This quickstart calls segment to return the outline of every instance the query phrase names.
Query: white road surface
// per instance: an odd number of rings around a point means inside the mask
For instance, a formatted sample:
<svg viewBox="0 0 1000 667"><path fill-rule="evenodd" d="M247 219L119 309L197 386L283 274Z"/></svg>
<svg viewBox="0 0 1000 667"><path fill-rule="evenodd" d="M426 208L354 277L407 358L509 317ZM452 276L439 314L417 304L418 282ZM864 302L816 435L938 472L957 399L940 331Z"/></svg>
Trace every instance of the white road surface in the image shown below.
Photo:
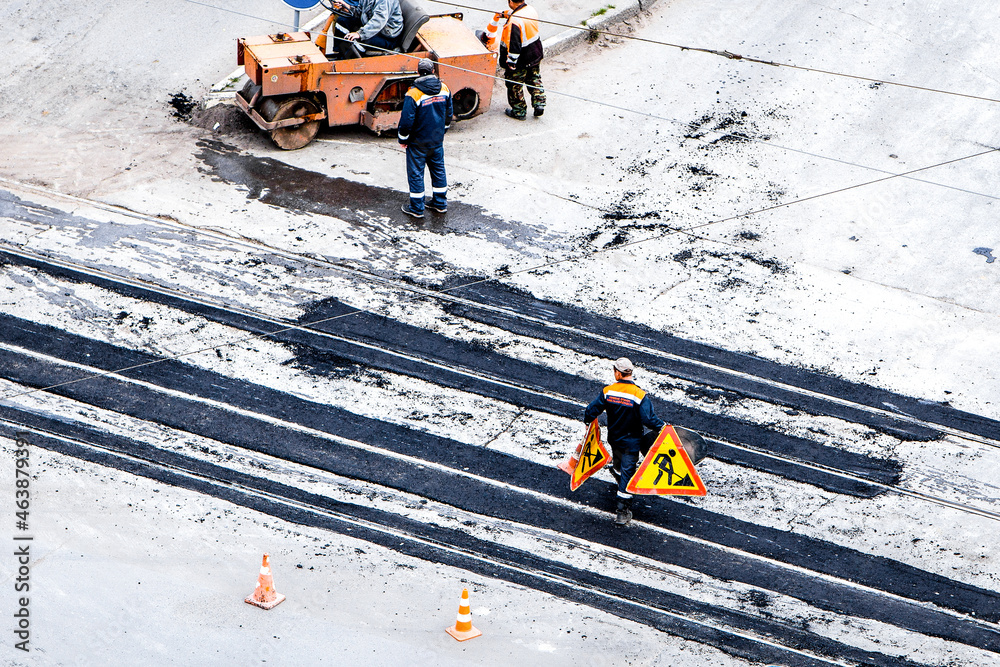
<svg viewBox="0 0 1000 667"><path fill-rule="evenodd" d="M286 154L218 108L180 123L167 102L179 92L198 99L234 66L235 37L271 31L291 11L275 2L216 3L246 16L183 1L48 7L15 0L0 7L9 72L0 83L0 194L40 213L34 221L0 214L0 246L102 271L283 320L294 320L327 296L551 370L606 382L606 359L454 316L437 301L400 301L399 290L341 273L336 266L418 283L506 273L503 282L535 296L726 349L1000 420L1000 264L995 113L1000 93L992 42L982 36L1000 10L986 1L944 6L666 0L620 29L634 36L956 93L948 94L739 61L637 41L608 37L545 60L546 116L518 124L504 117L501 87L488 114L456 125L446 138L451 200L496 216L496 227L442 230L371 211L363 223L271 205L211 170L203 141L216 140L241 154L406 195L403 160L394 139L350 130L325 131L309 148ZM32 447L31 652L17 651L11 631L0 635L3 664L752 665L752 661L533 589L412 557L342 534L293 524L218 499ZM705 402L694 383L640 369L637 381L665 401L758 424L855 454L890 458L901 465L901 492L860 499L710 458L700 466L710 494L676 502L886 559L997 593L1000 433L909 442L844 420L796 413L760 399ZM221 443L188 432L1 380L0 404L89 427L327 496L441 526L717 607L733 609L915 665L1000 666L997 652L810 605L799 599L521 524L503 521ZM183 359L193 367L545 466L567 454L583 428L573 420L388 371L358 378L309 374L283 344L253 339ZM0 265L0 313L131 350L170 357L242 339L245 332L180 310L20 266ZM271 552L276 586L289 600L268 613L246 605L263 551ZM2 437L3 539L14 545L14 441ZM485 636L459 645L447 635L463 585L471 587L474 622ZM0 557L0 614L16 612L16 561ZM997 624L960 618L995 633Z"/></svg>

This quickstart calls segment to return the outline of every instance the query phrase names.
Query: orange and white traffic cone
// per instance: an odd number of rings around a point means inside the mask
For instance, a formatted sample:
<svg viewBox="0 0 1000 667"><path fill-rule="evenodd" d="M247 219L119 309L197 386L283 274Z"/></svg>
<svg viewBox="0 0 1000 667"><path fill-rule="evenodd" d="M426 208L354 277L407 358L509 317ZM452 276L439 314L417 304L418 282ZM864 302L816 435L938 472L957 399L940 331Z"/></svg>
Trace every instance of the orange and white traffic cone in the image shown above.
<svg viewBox="0 0 1000 667"><path fill-rule="evenodd" d="M499 47L498 36L501 21L507 20L508 16L507 12L495 13L491 22L483 35L483 42L487 49L496 53Z"/></svg>
<svg viewBox="0 0 1000 667"><path fill-rule="evenodd" d="M577 447L573 455L567 460L560 463L557 467L568 474L572 475L576 468L582 451L583 443L582 441Z"/></svg>
<svg viewBox="0 0 1000 667"><path fill-rule="evenodd" d="M472 625L472 619L470 606L468 589L464 587L461 598L455 626L447 628L446 631L458 641L463 641L480 636L482 633Z"/></svg>
<svg viewBox="0 0 1000 667"><path fill-rule="evenodd" d="M275 591L269 561L269 554L265 553L263 556L262 564L254 592L249 596L245 598L245 602L267 610L272 608L279 604L285 600L285 596Z"/></svg>

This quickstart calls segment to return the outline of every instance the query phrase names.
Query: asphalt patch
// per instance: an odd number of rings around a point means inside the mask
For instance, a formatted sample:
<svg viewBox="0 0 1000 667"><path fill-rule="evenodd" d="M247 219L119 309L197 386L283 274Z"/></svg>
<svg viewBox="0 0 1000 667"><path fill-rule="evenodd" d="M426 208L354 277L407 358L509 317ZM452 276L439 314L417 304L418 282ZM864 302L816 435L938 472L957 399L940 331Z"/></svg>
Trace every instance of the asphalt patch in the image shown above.
<svg viewBox="0 0 1000 667"><path fill-rule="evenodd" d="M394 189L369 185L296 167L273 158L264 158L244 153L232 146L213 140L198 141L197 158L205 165L202 171L218 181L246 188L248 199L296 212L330 216L363 227L386 225L408 230L420 230L442 235L459 234L476 234L507 247L523 251L523 245L548 235L544 227L503 220L479 207L457 201L450 201L446 215L427 210L424 219L417 220L401 212L400 205L408 200L408 194ZM400 155L399 174L400 183L405 182L403 159Z"/></svg>
<svg viewBox="0 0 1000 667"><path fill-rule="evenodd" d="M168 102L169 106L173 109L171 115L175 118L182 121L190 121L192 117L192 113L198 105L196 101L188 95L182 91L172 94Z"/></svg>

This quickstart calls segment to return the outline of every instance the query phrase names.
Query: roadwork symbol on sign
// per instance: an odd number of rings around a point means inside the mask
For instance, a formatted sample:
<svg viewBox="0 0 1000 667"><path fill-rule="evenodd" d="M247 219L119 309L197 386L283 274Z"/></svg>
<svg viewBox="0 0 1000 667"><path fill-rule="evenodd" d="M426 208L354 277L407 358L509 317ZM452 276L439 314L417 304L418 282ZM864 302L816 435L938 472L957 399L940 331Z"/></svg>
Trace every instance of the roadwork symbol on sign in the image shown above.
<svg viewBox="0 0 1000 667"><path fill-rule="evenodd" d="M570 488L574 491L588 478L607 464L611 457L607 449L601 441L600 427L596 419L591 422L583 442L577 465L570 478Z"/></svg>
<svg viewBox="0 0 1000 667"><path fill-rule="evenodd" d="M638 469L627 486L627 492L635 494L652 494L689 495L706 496L706 489L673 427L668 425L663 428Z"/></svg>

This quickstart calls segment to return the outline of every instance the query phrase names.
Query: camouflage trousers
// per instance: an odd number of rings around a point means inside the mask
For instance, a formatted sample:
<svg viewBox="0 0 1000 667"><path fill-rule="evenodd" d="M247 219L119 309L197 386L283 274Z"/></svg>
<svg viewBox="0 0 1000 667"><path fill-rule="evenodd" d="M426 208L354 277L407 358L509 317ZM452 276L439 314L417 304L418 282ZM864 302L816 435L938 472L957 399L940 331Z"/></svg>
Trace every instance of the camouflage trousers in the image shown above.
<svg viewBox="0 0 1000 667"><path fill-rule="evenodd" d="M522 117L526 115L527 109L523 90L523 86L527 86L531 100L531 104L534 109L544 109L546 100L538 64L529 67L512 70L505 70L505 74L508 103L515 114Z"/></svg>

